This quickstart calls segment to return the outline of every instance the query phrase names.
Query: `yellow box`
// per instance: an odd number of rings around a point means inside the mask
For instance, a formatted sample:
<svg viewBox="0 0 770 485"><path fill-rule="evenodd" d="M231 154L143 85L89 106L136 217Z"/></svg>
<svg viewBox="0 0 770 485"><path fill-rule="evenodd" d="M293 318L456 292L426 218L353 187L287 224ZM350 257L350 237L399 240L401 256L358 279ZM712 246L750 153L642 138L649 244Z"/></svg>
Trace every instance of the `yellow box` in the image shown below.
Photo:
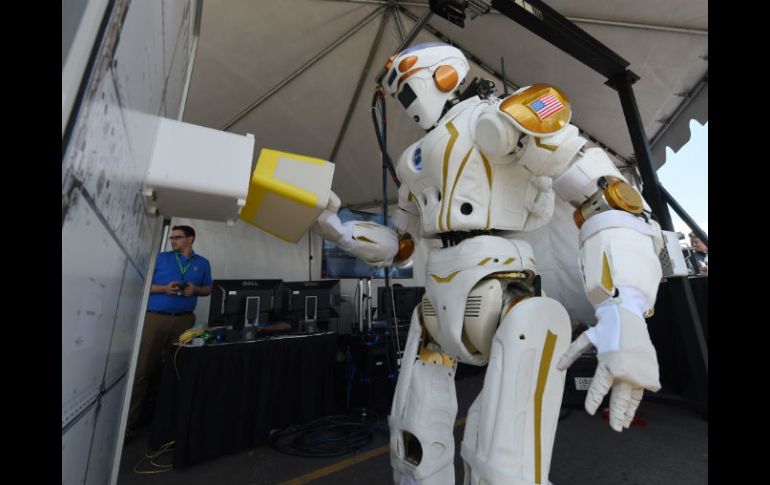
<svg viewBox="0 0 770 485"><path fill-rule="evenodd" d="M287 241L296 243L314 224L317 218L326 207L330 194L335 165L325 160L264 148L261 151L250 181L246 203L240 214L241 219L275 236Z"/></svg>

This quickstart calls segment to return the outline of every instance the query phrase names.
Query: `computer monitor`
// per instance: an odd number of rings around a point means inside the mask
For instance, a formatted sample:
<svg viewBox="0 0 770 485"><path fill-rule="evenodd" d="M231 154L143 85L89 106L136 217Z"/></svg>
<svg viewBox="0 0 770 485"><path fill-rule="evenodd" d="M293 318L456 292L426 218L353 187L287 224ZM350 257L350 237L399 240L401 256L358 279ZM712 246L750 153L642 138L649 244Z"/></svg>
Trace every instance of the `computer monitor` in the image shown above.
<svg viewBox="0 0 770 485"><path fill-rule="evenodd" d="M222 325L231 326L238 331L245 325L257 325L261 322L281 317L285 311L285 298L282 289L282 279L222 279L213 281L209 312L209 320L210 326Z"/></svg>
<svg viewBox="0 0 770 485"><path fill-rule="evenodd" d="M391 302L387 287L383 286L378 288L378 317L383 320L390 320L392 317L392 311L394 305L395 307L397 320L409 320L414 309L420 302L425 291L425 287L406 287L398 285L391 286L393 294L393 301Z"/></svg>
<svg viewBox="0 0 770 485"><path fill-rule="evenodd" d="M288 297L287 315L296 322L311 321L328 323L330 318L338 318L340 314L340 287L339 280L322 280L316 281L284 282Z"/></svg>

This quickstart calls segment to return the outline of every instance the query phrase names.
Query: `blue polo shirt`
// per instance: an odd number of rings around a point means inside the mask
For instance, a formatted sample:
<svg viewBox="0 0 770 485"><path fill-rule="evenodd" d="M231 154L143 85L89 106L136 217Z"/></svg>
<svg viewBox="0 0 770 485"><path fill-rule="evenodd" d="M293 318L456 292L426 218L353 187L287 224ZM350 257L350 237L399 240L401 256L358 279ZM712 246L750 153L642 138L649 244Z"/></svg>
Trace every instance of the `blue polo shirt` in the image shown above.
<svg viewBox="0 0 770 485"><path fill-rule="evenodd" d="M174 281L181 283L186 282L191 283L196 286L202 286L211 285L212 281L210 264L207 259L193 252L189 258L173 251L160 253L156 259L152 283L156 285L165 285ZM198 296L171 296L164 293L150 294L147 310L174 313L195 311Z"/></svg>

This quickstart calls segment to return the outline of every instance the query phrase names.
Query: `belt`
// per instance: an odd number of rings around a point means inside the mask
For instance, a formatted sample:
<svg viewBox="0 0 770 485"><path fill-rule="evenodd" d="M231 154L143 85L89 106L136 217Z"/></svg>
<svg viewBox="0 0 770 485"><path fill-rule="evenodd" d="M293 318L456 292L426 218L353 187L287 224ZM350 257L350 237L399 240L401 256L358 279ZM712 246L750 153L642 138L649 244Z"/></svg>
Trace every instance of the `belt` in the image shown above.
<svg viewBox="0 0 770 485"><path fill-rule="evenodd" d="M192 311L182 312L168 312L160 311L148 310L148 313L152 313L171 316L180 316L193 314L193 312Z"/></svg>

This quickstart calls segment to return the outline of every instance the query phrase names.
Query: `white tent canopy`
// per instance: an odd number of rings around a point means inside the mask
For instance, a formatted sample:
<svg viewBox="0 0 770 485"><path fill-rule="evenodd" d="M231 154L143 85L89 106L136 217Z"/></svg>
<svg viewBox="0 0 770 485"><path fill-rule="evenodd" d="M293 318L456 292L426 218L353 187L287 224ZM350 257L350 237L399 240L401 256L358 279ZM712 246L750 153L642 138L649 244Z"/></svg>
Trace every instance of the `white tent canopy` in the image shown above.
<svg viewBox="0 0 770 485"><path fill-rule="evenodd" d="M286 0L279 2L254 2L246 0L204 0L199 41L184 117L184 121L239 133L254 133L257 148L266 147L329 159L339 142L333 161L337 164L334 189L346 204L367 204L381 197L381 164L369 110L375 76L414 24L428 10L427 2L363 0ZM642 78L633 86L647 136L657 142L656 161L662 165L666 144L676 151L689 139L688 115L704 123L707 117L707 89L695 89L707 79L707 4L706 0L589 1L556 0L547 3L631 63L629 68ZM464 30L433 14L415 42L439 40L435 31L468 53L472 66L467 81L476 76L494 80L502 93L502 81L478 65L500 72L500 59L504 57L507 80L516 87L541 82L556 84L568 94L573 104L573 123L617 156L619 166L633 160L633 151L617 92L605 85L605 78L495 10L472 21L469 16ZM407 118L396 103L389 103L388 146L392 158L421 135L421 130ZM371 61L359 94L355 90L370 57ZM351 102L355 106L345 132L343 126ZM675 116L683 105L688 107L683 116ZM390 184L389 198L395 197L395 187ZM690 102L692 93L701 101Z"/></svg>

